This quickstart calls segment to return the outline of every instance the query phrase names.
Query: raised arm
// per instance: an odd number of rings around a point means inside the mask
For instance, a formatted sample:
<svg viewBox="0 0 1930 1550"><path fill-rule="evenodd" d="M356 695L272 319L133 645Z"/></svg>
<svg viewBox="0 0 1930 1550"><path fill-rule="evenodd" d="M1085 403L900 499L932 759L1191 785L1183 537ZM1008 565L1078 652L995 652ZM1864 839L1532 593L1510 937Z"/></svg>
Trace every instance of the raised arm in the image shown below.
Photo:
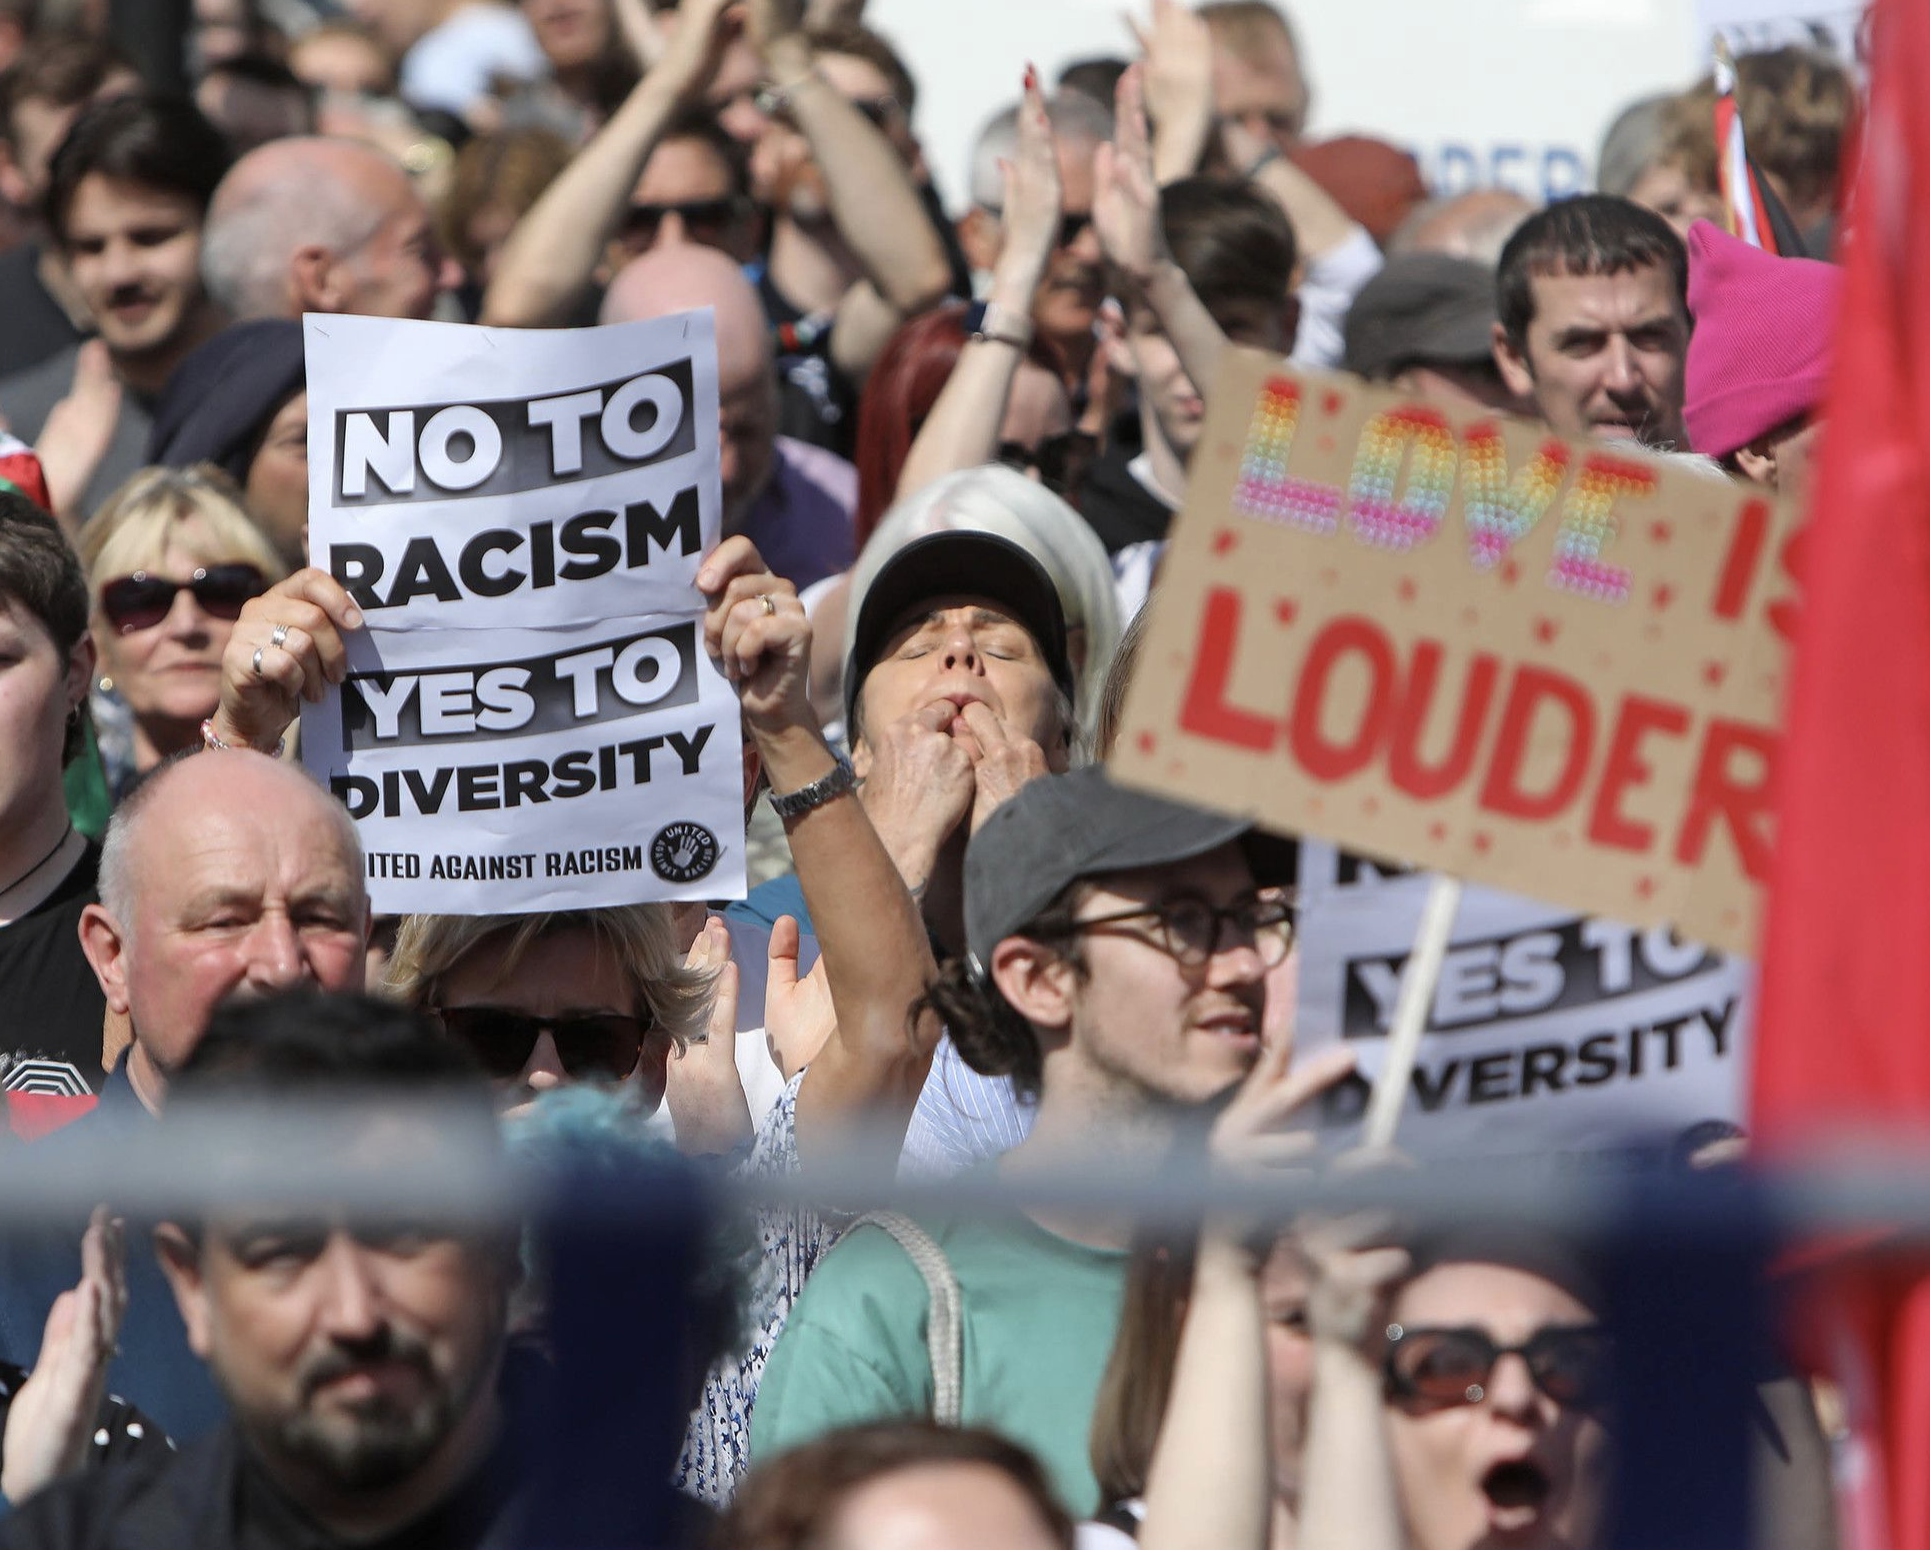
<svg viewBox="0 0 1930 1550"><path fill-rule="evenodd" d="M854 792L849 788L786 822L787 836L818 941L838 1027L806 1070L796 1106L800 1153L846 1133L848 1117L863 1111L880 1143L902 1135L926 1076L939 1030L929 1014L911 1025L908 1011L936 970L917 908ZM791 583L771 574L749 540L730 537L706 561L697 580L709 603L705 621L706 646L734 683L774 793L791 795L834 773L838 764L820 732L805 689L812 629Z"/></svg>
<svg viewBox="0 0 1930 1550"><path fill-rule="evenodd" d="M1037 69L1027 66L1014 160L1003 165L1005 236L986 299L993 312L985 333L966 342L951 374L907 454L895 494L901 500L948 473L991 461L996 454L1010 390L1024 356L1031 331L1030 308L1056 238L1062 205L1058 163Z"/></svg>
<svg viewBox="0 0 1930 1550"><path fill-rule="evenodd" d="M1182 0L1153 0L1150 23L1129 22L1145 59L1144 93L1153 128L1153 167L1159 187L1196 173L1213 134L1212 38L1206 22Z"/></svg>
<svg viewBox="0 0 1930 1550"><path fill-rule="evenodd" d="M570 309L591 285L596 268L656 144L677 114L700 100L740 22L732 0L685 0L678 25L660 57L607 122L577 154L518 223L503 245L494 277L484 295L479 322L514 327L558 326L570 321Z"/></svg>
<svg viewBox="0 0 1930 1550"><path fill-rule="evenodd" d="M815 70L812 49L792 0L749 0L751 30L781 95L824 177L832 223L865 274L839 305L830 341L831 360L848 376L862 379L896 327L907 317L943 298L952 280L947 256L903 161L886 137Z"/></svg>
<svg viewBox="0 0 1930 1550"><path fill-rule="evenodd" d="M1142 65L1134 64L1122 76L1116 93L1115 142L1099 146L1095 164L1094 224L1107 258L1154 314L1186 372L1202 393L1211 389L1226 338L1169 252L1162 225L1144 102Z"/></svg>

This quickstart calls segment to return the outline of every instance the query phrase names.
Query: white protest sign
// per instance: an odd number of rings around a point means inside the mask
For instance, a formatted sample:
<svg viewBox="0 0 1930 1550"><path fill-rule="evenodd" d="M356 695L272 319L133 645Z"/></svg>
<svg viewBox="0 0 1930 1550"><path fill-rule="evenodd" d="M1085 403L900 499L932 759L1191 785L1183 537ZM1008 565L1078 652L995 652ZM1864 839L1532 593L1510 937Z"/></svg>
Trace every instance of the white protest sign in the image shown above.
<svg viewBox="0 0 1930 1550"><path fill-rule="evenodd" d="M1667 928L1646 929L1573 913L1472 884L1463 891L1396 1134L1399 1145L1416 1151L1469 1150L1495 1155L1603 1152L1638 1142L1666 1141L1707 1120L1742 1121L1754 975L1749 962L1677 940ZM1404 964L1414 945L1430 883L1427 874L1390 874L1310 839L1301 847L1297 1058L1343 1043L1357 1054L1359 1073L1331 1095L1320 1120L1338 1134L1356 1134L1386 1050Z"/></svg>
<svg viewBox="0 0 1930 1550"><path fill-rule="evenodd" d="M571 331L521 331L350 316L305 316L309 423L311 556L356 598L368 626L349 635L347 682L303 714L303 759L356 818L368 856L370 901L378 912L509 913L743 894L743 828L739 717L734 693L703 650L696 570L721 533L717 386L713 319L708 311L666 319Z"/></svg>

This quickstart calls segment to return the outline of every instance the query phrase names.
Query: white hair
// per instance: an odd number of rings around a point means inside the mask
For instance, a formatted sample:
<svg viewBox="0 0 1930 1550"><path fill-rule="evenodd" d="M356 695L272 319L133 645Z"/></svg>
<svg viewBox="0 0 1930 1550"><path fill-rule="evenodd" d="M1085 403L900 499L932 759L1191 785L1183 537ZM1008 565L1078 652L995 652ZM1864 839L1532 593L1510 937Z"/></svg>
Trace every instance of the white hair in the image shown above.
<svg viewBox="0 0 1930 1550"><path fill-rule="evenodd" d="M912 540L940 530L983 531L1016 543L1042 565L1057 592L1068 631L1084 631L1085 659L1075 672L1080 723L1090 727L1101 697L1101 689L1123 629L1111 565L1104 547L1085 519L1041 483L1005 465L986 465L949 473L892 506L881 519L851 573L843 661L850 658L863 597L885 561Z"/></svg>
<svg viewBox="0 0 1930 1550"><path fill-rule="evenodd" d="M971 156L970 195L974 203L985 210L998 211L1003 203L1003 175L999 164L1016 156L1019 105L1015 103L991 119L980 131ZM1111 113L1092 98L1077 92L1062 92L1047 100L1046 109L1053 134L1060 141L1095 145L1112 139L1114 126Z"/></svg>
<svg viewBox="0 0 1930 1550"><path fill-rule="evenodd" d="M208 294L236 321L286 315L288 266L297 249L317 243L339 257L351 253L375 235L384 214L320 168L312 176L274 178L252 176L239 194L226 180L215 192L201 238L201 272Z"/></svg>

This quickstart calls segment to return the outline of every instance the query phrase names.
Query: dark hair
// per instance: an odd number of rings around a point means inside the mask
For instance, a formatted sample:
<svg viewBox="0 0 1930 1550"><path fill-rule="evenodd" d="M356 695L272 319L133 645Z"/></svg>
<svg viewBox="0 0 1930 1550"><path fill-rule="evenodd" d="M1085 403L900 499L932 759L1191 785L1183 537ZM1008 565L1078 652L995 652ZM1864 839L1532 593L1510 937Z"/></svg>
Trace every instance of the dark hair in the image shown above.
<svg viewBox="0 0 1930 1550"><path fill-rule="evenodd" d="M486 1112L493 1112L491 1089L472 1057L456 1042L440 1033L415 1009L361 992L328 992L301 987L258 999L226 1002L212 1014L205 1034L174 1076L169 1100L200 1095L278 1098L322 1092L380 1090L399 1093L440 1093L474 1097Z"/></svg>
<svg viewBox="0 0 1930 1550"><path fill-rule="evenodd" d="M899 1471L934 1465L979 1465L999 1471L1025 1496L1056 1543L1068 1550L1074 1545L1074 1525L1057 1498L1041 1464L1027 1450L989 1430L943 1426L928 1420L901 1419L863 1424L836 1430L759 1465L750 1474L719 1524L713 1543L721 1550L813 1550L824 1543L833 1516L854 1491Z"/></svg>
<svg viewBox="0 0 1930 1550"><path fill-rule="evenodd" d="M1688 256L1683 242L1661 216L1620 196L1591 193L1558 202L1526 218L1504 245L1497 271L1497 315L1516 351L1525 351L1527 332L1536 312L1532 279L1541 276L1584 276L1611 275L1653 267L1665 268L1670 274L1679 310L1687 318Z"/></svg>
<svg viewBox="0 0 1930 1550"><path fill-rule="evenodd" d="M1103 1509L1144 1495L1155 1445L1169 1402L1180 1341L1197 1262L1198 1232L1154 1229L1143 1232L1133 1245L1116 1334L1095 1400L1089 1436L1089 1453Z"/></svg>
<svg viewBox="0 0 1930 1550"><path fill-rule="evenodd" d="M11 602L32 616L48 634L63 664L88 631L89 603L86 580L78 558L53 517L15 490L0 488L0 602ZM76 719L68 727L63 763L75 757L86 738Z"/></svg>
<svg viewBox="0 0 1930 1550"><path fill-rule="evenodd" d="M63 110L86 104L116 72L133 73L133 67L124 55L103 40L80 32L63 31L32 39L0 77L0 139L11 145L15 144L14 111L24 101L43 101Z"/></svg>
<svg viewBox="0 0 1930 1550"><path fill-rule="evenodd" d="M1110 112L1114 105L1117 85L1128 66L1127 60L1114 56L1096 56L1070 62L1060 71L1055 88L1056 92L1077 92L1098 102Z"/></svg>
<svg viewBox="0 0 1930 1550"><path fill-rule="evenodd" d="M227 140L188 98L143 92L109 99L85 107L51 159L45 210L48 225L58 244L66 245L66 219L79 184L89 175L98 174L185 195L204 213L232 158Z"/></svg>
<svg viewBox="0 0 1930 1550"><path fill-rule="evenodd" d="M909 1018L915 1022L928 1010L944 1025L965 1064L982 1076L1010 1078L1018 1094L1036 1096L1042 1086L1043 1052L1036 1032L991 983L989 964L982 976L974 971L967 956L944 959L925 992L912 1006ZM1091 890L1085 878L1070 883L1032 920L1011 934L1051 942L1082 980L1087 969L1076 936L1070 929L1078 908Z"/></svg>
<svg viewBox="0 0 1930 1550"><path fill-rule="evenodd" d="M701 107L693 107L679 112L668 121L655 142L659 146L675 140L694 140L703 143L725 167L730 180L733 194L741 198L748 196L751 190L751 170L748 150L722 127L712 110Z"/></svg>
<svg viewBox="0 0 1930 1550"><path fill-rule="evenodd" d="M218 75L224 75L268 89L301 94L312 101L316 93L308 83L297 77L284 61L264 53L244 52L211 62L204 71L203 78Z"/></svg>
<svg viewBox="0 0 1930 1550"><path fill-rule="evenodd" d="M1223 178L1194 175L1167 185L1160 191L1160 213L1165 236L1175 262L1216 322L1230 306L1257 304L1286 309L1291 305L1291 286L1299 255L1293 228L1276 202L1247 183Z"/></svg>
<svg viewBox="0 0 1930 1550"><path fill-rule="evenodd" d="M947 301L908 320L892 334L866 377L859 403L855 457L858 475L858 500L854 527L857 546L861 550L887 510L896 502L899 478L913 442L931 413L968 340L964 324L968 309L962 301ZM1026 361L1062 380L1062 358L1052 342L1036 333L1026 351Z"/></svg>
<svg viewBox="0 0 1930 1550"><path fill-rule="evenodd" d="M917 84L899 53L883 35L863 25L853 23L809 28L806 35L815 55L838 54L865 60L886 77L893 97L908 118L917 102Z"/></svg>

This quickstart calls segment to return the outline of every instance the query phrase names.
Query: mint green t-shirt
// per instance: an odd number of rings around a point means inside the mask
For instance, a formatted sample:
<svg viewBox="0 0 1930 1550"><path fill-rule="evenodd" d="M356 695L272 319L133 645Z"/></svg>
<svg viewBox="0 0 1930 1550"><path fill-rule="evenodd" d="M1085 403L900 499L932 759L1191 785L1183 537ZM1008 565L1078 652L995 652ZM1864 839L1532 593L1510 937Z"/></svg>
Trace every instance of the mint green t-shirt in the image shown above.
<svg viewBox="0 0 1930 1550"><path fill-rule="evenodd" d="M1099 1503L1088 1454L1088 1434L1098 1386L1115 1337L1128 1255L1077 1244L1015 1217L919 1220L945 1252L960 1286L962 1317L962 1423L994 1429L1031 1449L1044 1464L1065 1507L1077 1518L1091 1517ZM823 1258L805 1286L764 1372L752 1415L752 1460L768 1458L843 1425L898 1416L930 1416L935 1396L926 1338L929 1300L925 1282L901 1246L882 1229L866 1224L851 1231Z"/></svg>

